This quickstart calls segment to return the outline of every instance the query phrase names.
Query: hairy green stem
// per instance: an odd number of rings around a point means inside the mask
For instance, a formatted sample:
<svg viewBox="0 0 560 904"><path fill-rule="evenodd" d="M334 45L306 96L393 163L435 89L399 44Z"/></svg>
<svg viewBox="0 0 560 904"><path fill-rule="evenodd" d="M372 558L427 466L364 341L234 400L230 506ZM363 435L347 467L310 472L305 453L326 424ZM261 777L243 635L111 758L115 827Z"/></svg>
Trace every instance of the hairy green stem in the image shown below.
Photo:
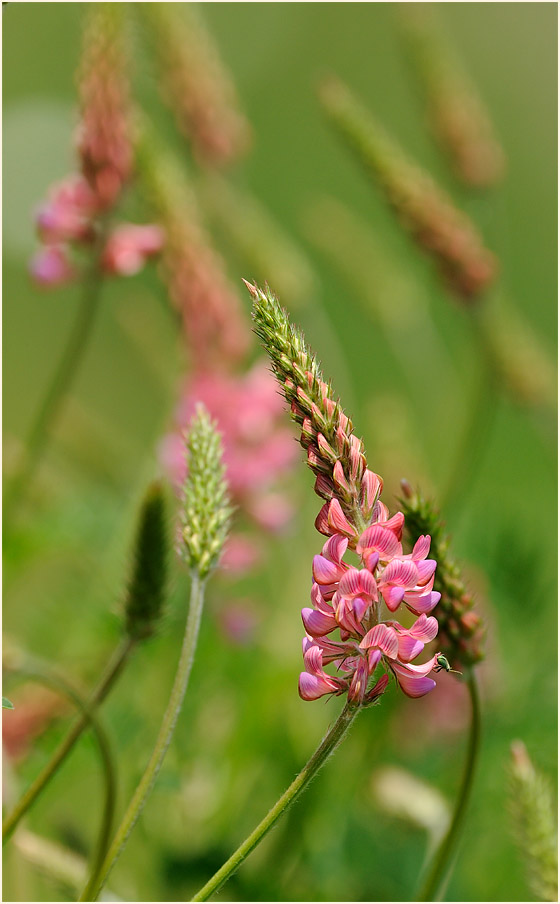
<svg viewBox="0 0 560 904"><path fill-rule="evenodd" d="M96 901L99 894L111 870L121 853L154 785L172 737L187 688L197 642L204 600L205 582L194 572L192 579L189 611L180 658L170 698L150 760L132 798L98 874L90 877L78 901Z"/></svg>
<svg viewBox="0 0 560 904"><path fill-rule="evenodd" d="M9 815L4 819L2 827L2 834L3 844L10 838L22 818L27 812L55 774L68 755L83 732L91 722L91 715L105 698L120 673L136 642L127 636L122 641L117 648L99 684L90 697L87 703L87 710L75 723L50 760L25 793Z"/></svg>
<svg viewBox="0 0 560 904"><path fill-rule="evenodd" d="M452 820L447 832L435 854L433 861L423 885L418 900L424 902L438 900L437 895L443 882L447 876L449 864L458 839L469 800L473 782L480 742L481 728L480 703L477 682L472 669L467 679L467 685L470 697L471 707L471 718L467 754L462 780L458 795Z"/></svg>
<svg viewBox="0 0 560 904"><path fill-rule="evenodd" d="M337 720L331 727L317 749L298 775L267 815L226 862L191 900L196 901L205 901L227 881L264 837L282 815L296 800L342 740L360 708L346 704Z"/></svg>
<svg viewBox="0 0 560 904"><path fill-rule="evenodd" d="M66 680L51 669L41 666L30 665L20 668L9 670L13 673L28 677L35 681L51 688L67 698L73 703L86 719L95 735L104 776L104 798L102 815L93 862L92 869L95 873L100 867L108 846L113 822L116 798L116 772L108 738L97 717L87 702Z"/></svg>
<svg viewBox="0 0 560 904"><path fill-rule="evenodd" d="M81 304L77 312L73 327L58 365L29 434L20 464L7 487L4 498L4 518L9 519L24 494L39 461L48 443L49 435L61 409L65 397L74 379L92 332L91 328L99 305L103 276L100 264L100 257L107 229L101 227L92 258L91 266L85 277Z"/></svg>

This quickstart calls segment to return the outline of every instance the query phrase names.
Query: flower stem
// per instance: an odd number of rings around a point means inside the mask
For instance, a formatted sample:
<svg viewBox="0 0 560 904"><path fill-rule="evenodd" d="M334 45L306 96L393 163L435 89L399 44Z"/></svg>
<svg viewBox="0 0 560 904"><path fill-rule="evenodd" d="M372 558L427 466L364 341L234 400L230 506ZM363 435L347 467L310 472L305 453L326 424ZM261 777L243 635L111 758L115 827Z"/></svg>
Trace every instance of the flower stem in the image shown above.
<svg viewBox="0 0 560 904"><path fill-rule="evenodd" d="M5 819L2 826L2 834L3 844L9 839L20 821L55 774L83 732L91 722L91 714L100 704L104 700L123 667L136 642L127 636L117 648L99 684L90 697L87 704L87 712L78 719L43 770L24 794L12 811Z"/></svg>
<svg viewBox="0 0 560 904"><path fill-rule="evenodd" d="M58 416L65 397L74 378L92 332L91 328L99 305L103 276L100 264L100 255L104 244L105 229L101 227L92 256L92 264L85 276L82 299L73 327L53 378L43 399L40 409L32 426L19 466L6 489L4 497L4 518L9 519L25 493L36 467L47 445L52 428Z"/></svg>
<svg viewBox="0 0 560 904"><path fill-rule="evenodd" d="M435 855L430 869L419 896L418 900L423 902L438 900L437 895L443 881L446 877L450 860L457 842L471 792L480 742L481 727L480 703L477 682L473 671L468 675L467 682L471 704L471 720L467 754L462 781L456 803L454 814L448 830Z"/></svg>
<svg viewBox="0 0 560 904"><path fill-rule="evenodd" d="M153 787L171 740L183 701L191 671L199 630L204 600L205 583L195 572L192 579L190 604L181 653L174 683L153 752L143 775L136 789L98 874L91 875L78 901L96 901L99 894L113 866L120 855Z"/></svg>
<svg viewBox="0 0 560 904"><path fill-rule="evenodd" d="M307 763L282 796L272 808L267 815L226 862L191 900L196 901L205 901L226 882L263 838L287 809L298 797L342 740L360 708L346 704L337 720L331 727L317 749Z"/></svg>
<svg viewBox="0 0 560 904"><path fill-rule="evenodd" d="M100 867L108 846L113 822L116 798L116 775L114 762L107 736L96 715L90 708L87 702L66 680L51 669L41 665L31 665L9 671L29 678L43 685L50 687L70 700L87 720L95 735L104 776L104 785L105 789L102 816L92 868L96 872Z"/></svg>
<svg viewBox="0 0 560 904"><path fill-rule="evenodd" d="M470 319L476 345L476 352L479 358L479 366L468 412L459 443L459 447L445 488L441 495L441 510L460 512L463 495L472 489L473 479L488 447L489 437L499 404L498 394L499 378L493 358L484 336L484 328L480 321L481 313L475 310L470 312Z"/></svg>

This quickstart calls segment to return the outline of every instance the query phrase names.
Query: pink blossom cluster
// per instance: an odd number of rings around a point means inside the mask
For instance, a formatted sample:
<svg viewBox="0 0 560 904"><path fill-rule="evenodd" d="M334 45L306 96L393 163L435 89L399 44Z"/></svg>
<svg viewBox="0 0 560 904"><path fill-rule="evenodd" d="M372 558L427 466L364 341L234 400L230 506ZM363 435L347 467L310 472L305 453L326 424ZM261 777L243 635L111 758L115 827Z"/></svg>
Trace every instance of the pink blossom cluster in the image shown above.
<svg viewBox="0 0 560 904"><path fill-rule="evenodd" d="M373 703L386 689L389 677L386 671L371 689L367 687L379 664L391 671L405 694L410 697L420 697L432 690L436 682L427 676L437 664L437 654L421 665L411 663L438 632L438 621L430 615L441 595L433 590L436 561L427 558L431 540L429 536L420 536L410 554L403 554L402 539L404 515L400 512L389 518L388 509L379 499L383 481L376 474L367 470L364 476L374 499L368 528L359 533L345 516L338 500L334 498L328 503L324 526L330 535L322 550L313 560L312 608L303 608L302 615L306 635L303 641L304 671L299 677L299 693L304 700L314 700L326 694L348 694L348 699L355 704ZM391 617L403 605L418 617L407 629ZM350 544L360 558L360 568L349 565L342 560ZM329 675L323 667L330 663L337 665L337 675ZM341 641L332 640L327 637L338 628Z"/></svg>
<svg viewBox="0 0 560 904"><path fill-rule="evenodd" d="M79 269L76 264L76 250L91 248L96 239L99 217L102 212L99 199L83 176L76 173L51 187L47 201L40 206L36 214L37 231L42 247L31 261L30 270L35 281L43 287L55 287L74 281L79 275ZM126 276L139 272L147 259L159 253L163 245L164 233L160 226L150 224L142 225L121 223L107 236L101 255L101 269L108 274Z"/></svg>
<svg viewBox="0 0 560 904"><path fill-rule="evenodd" d="M273 377L264 362L257 362L248 373L241 375L211 371L198 372L188 378L176 414L177 429L164 438L160 451L163 466L177 487L183 483L185 476L184 441L181 434L181 425L188 423L197 403L202 402L215 420L222 435L227 480L234 503L259 527L272 532L282 529L292 517L293 509L289 501L275 486L280 478L289 471L298 457L298 449L290 429L282 425L284 407ZM252 566L258 558L258 551L254 540L238 534L231 537L225 551L224 564L240 571Z"/></svg>

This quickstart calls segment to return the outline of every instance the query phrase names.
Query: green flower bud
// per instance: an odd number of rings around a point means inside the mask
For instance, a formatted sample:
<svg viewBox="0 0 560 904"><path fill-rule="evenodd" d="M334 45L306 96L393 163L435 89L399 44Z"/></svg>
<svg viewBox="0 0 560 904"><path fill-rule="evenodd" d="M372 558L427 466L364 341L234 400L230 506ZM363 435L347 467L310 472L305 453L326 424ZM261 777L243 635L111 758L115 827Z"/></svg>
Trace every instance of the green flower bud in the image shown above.
<svg viewBox="0 0 560 904"><path fill-rule="evenodd" d="M168 540L165 516L165 503L162 485L155 481L146 492L139 517L134 553L134 562L125 602L126 630L132 638L141 639L152 635L162 612L165 596L167 576Z"/></svg>
<svg viewBox="0 0 560 904"><path fill-rule="evenodd" d="M196 572L203 580L217 565L228 533L232 511L230 504L224 466L222 460L223 451L220 436L205 407L200 403L187 431L187 474L183 490L183 507L181 512L183 549L183 555L191 571Z"/></svg>

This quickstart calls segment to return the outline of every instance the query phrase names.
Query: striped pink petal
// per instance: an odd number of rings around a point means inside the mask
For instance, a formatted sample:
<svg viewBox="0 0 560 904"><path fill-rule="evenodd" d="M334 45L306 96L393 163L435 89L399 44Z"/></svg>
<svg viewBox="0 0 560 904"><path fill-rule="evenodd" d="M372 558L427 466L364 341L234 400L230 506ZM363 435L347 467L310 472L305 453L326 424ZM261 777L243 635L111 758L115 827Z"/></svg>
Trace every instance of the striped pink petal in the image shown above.
<svg viewBox="0 0 560 904"><path fill-rule="evenodd" d="M333 498L328 505L328 522L331 532L339 533L353 539L357 536L354 528L350 523L344 514L341 505L337 499Z"/></svg>
<svg viewBox="0 0 560 904"><path fill-rule="evenodd" d="M411 599L408 598L409 594L405 593L404 601L408 609L418 615L431 612L440 600L441 596L440 592L430 591L422 595L411 595Z"/></svg>
<svg viewBox="0 0 560 904"><path fill-rule="evenodd" d="M323 547L322 552L323 557L333 562L340 564L348 546L348 538L339 534L335 534L327 540Z"/></svg>
<svg viewBox="0 0 560 904"><path fill-rule="evenodd" d="M381 584L394 584L408 589L412 589L416 586L418 578L418 569L416 564L411 561L404 561L400 559L394 559L387 565L379 579Z"/></svg>
<svg viewBox="0 0 560 904"><path fill-rule="evenodd" d="M377 647L383 651L384 654L394 659L397 655L399 643L398 637L396 631L391 627L382 623L375 626L368 631L360 643L360 648L365 649L372 647Z"/></svg>
<svg viewBox="0 0 560 904"><path fill-rule="evenodd" d="M336 582L340 579L341 573L340 566L321 555L315 555L313 559L312 571L315 582L322 585Z"/></svg>
<svg viewBox="0 0 560 904"><path fill-rule="evenodd" d="M389 610L393 613L400 606L405 594L404 588L392 586L392 587L386 587L382 589L382 596Z"/></svg>
<svg viewBox="0 0 560 904"><path fill-rule="evenodd" d="M330 693L340 694L345 688L341 681L337 682L329 677L320 676L306 672L302 672L299 677L298 688L300 696L304 701L312 701Z"/></svg>
<svg viewBox="0 0 560 904"><path fill-rule="evenodd" d="M366 569L357 569L350 566L341 579L339 585L339 590L340 594L346 597L361 596L367 596L373 599L377 599L377 584L371 573Z"/></svg>
<svg viewBox="0 0 560 904"><path fill-rule="evenodd" d="M411 556L413 560L421 560L425 559L429 552L431 541L431 537L428 535L419 537L414 546Z"/></svg>
<svg viewBox="0 0 560 904"><path fill-rule="evenodd" d="M414 638L408 633L404 634L400 634L398 640L398 658L404 662L408 662L416 658L421 653L424 648L424 643L420 640Z"/></svg>
<svg viewBox="0 0 560 904"><path fill-rule="evenodd" d="M425 643L432 641L436 636L438 632L438 623L435 617L428 617L423 612L411 627L408 633L412 636Z"/></svg>
<svg viewBox="0 0 560 904"><path fill-rule="evenodd" d="M434 560L425 559L427 560L417 562L418 573L419 577L417 582L424 585L434 574L437 564L438 563Z"/></svg>
<svg viewBox="0 0 560 904"><path fill-rule="evenodd" d="M385 527L385 525L376 524L369 527L361 536L357 545L357 552L360 554L367 551L375 551L379 553L381 559L385 559L402 554L402 548L399 541L393 532Z"/></svg>
<svg viewBox="0 0 560 904"><path fill-rule="evenodd" d="M314 637L317 636L322 636L329 633L337 627L336 619L334 618L334 614L329 615L314 609L308 608L303 608L301 613L304 626L307 633Z"/></svg>

